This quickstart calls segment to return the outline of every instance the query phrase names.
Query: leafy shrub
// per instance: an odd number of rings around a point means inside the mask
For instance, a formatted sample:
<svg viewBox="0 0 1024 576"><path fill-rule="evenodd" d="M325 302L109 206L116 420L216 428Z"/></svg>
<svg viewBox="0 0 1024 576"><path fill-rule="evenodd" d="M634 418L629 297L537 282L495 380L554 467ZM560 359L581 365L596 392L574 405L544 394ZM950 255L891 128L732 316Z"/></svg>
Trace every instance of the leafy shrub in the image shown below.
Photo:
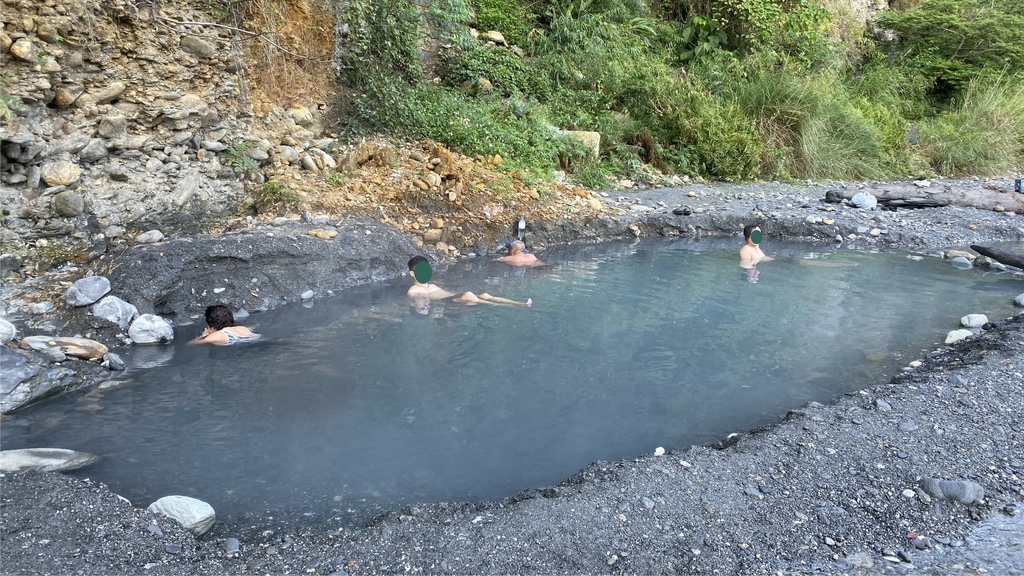
<svg viewBox="0 0 1024 576"><path fill-rule="evenodd" d="M301 201L301 197L292 189L277 181L267 181L261 185L257 194L257 205L262 208L270 206L291 205L297 204Z"/></svg>
<svg viewBox="0 0 1024 576"><path fill-rule="evenodd" d="M259 164L252 158L247 155L251 148L251 143L243 140L237 140L227 147L227 153L226 164L233 169L236 174L240 175L244 175L255 172L259 170Z"/></svg>
<svg viewBox="0 0 1024 576"><path fill-rule="evenodd" d="M439 69L445 86L458 87L467 81L472 82L480 78L487 78L492 84L495 90L506 96L516 93L531 94L542 96L548 91L545 79L541 78L532 70L527 67L521 58L508 49L495 46L485 46L465 51L447 51L441 56Z"/></svg>
<svg viewBox="0 0 1024 576"><path fill-rule="evenodd" d="M1024 12L1016 0L926 0L903 13L885 12L880 17L877 24L898 33L897 50L903 64L919 70L931 83L930 92L943 103L954 98L969 86L972 79L980 77L995 79L1006 69L1017 71L1024 69Z"/></svg>
<svg viewBox="0 0 1024 576"><path fill-rule="evenodd" d="M932 168L943 176L1001 175L1021 170L1024 166L1024 75L1019 74L990 81L975 81L970 84L961 102L951 111L923 124L921 128L921 147Z"/></svg>
<svg viewBox="0 0 1024 576"><path fill-rule="evenodd" d="M501 32L509 43L517 45L524 45L536 17L527 5L516 0L473 0L473 6L475 14L474 23L478 29L483 31L494 30Z"/></svg>
<svg viewBox="0 0 1024 576"><path fill-rule="evenodd" d="M325 173L324 179L327 184L334 186L343 186L346 180L344 175L338 172L328 170Z"/></svg>

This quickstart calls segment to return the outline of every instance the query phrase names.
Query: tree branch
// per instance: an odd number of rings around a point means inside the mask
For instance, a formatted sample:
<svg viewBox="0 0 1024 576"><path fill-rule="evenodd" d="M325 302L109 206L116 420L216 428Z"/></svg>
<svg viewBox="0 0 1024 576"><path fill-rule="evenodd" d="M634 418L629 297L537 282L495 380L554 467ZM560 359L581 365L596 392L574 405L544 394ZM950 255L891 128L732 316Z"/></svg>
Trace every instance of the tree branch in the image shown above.
<svg viewBox="0 0 1024 576"><path fill-rule="evenodd" d="M313 58L293 52L276 43L265 35L240 28L223 24L208 22L180 21L157 15L156 20L163 22L183 26L211 26L230 30L247 36L251 38L262 40L277 49L296 58L317 62L330 62L330 59ZM197 35L201 37L212 38L219 38L219 37L204 35Z"/></svg>

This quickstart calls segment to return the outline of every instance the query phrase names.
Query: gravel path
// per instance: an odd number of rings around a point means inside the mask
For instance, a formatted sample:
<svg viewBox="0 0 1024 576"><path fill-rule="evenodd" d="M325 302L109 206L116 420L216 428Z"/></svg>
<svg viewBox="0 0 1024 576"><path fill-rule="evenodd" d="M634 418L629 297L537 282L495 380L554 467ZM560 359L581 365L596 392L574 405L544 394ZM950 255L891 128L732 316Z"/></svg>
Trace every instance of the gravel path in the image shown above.
<svg viewBox="0 0 1024 576"><path fill-rule="evenodd" d="M253 517L196 539L166 519L135 508L101 486L53 474L30 473L0 477L0 568L10 574L359 574L394 573L481 574L487 573L608 574L1024 574L1024 315L996 322L973 338L930 355L920 368L826 405L813 404L795 409L782 424L739 437L730 446L690 448L623 462L596 462L559 485L528 491L502 502L420 505L393 511L360 530L340 529L330 521ZM771 184L608 193L613 214L606 219L577 223L537 223L532 233L548 244L567 237L594 240L638 233L738 234L735 224L759 218L768 239L796 236L831 242L837 233L848 243L877 243L932 251L974 243L1019 243L1024 241L1024 217L957 207L870 213L819 201L829 186L800 187ZM703 210L688 216L673 215L672 208L685 205ZM807 220L821 213L836 221L832 226ZM867 225L885 231L875 236L856 232Z"/></svg>

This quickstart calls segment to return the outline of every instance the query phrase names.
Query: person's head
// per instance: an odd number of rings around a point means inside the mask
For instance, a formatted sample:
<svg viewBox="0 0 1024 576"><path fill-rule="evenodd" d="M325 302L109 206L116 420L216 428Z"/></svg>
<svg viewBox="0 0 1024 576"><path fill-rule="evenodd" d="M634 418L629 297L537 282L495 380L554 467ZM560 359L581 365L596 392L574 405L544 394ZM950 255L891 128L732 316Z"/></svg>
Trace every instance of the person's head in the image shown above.
<svg viewBox="0 0 1024 576"><path fill-rule="evenodd" d="M205 318L207 325L215 330L220 330L227 327L234 326L234 319L230 308L221 304L208 306L205 311Z"/></svg>
<svg viewBox="0 0 1024 576"><path fill-rule="evenodd" d="M429 261L424 256L420 255L416 255L411 258L408 262L408 267L410 272L414 271L416 266L421 263L425 262L429 264Z"/></svg>
<svg viewBox="0 0 1024 576"><path fill-rule="evenodd" d="M517 240L512 242L509 246L509 256L519 254L525 252L525 243L519 240Z"/></svg>
<svg viewBox="0 0 1024 576"><path fill-rule="evenodd" d="M410 277L411 275L417 283L426 284L430 279L432 275L432 271L428 259L421 255L416 255L409 260L408 264Z"/></svg>
<svg viewBox="0 0 1024 576"><path fill-rule="evenodd" d="M745 241L752 242L756 244L760 243L761 237L761 232L759 226L756 224L749 224L744 227L743 232L744 237ZM755 231L758 233L756 237L752 236Z"/></svg>

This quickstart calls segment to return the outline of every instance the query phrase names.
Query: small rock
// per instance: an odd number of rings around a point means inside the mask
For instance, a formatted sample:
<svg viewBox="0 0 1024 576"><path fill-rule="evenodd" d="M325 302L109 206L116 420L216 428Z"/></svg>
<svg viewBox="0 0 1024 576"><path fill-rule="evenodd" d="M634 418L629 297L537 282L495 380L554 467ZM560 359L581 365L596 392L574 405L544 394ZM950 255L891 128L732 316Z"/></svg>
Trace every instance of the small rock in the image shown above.
<svg viewBox="0 0 1024 576"><path fill-rule="evenodd" d="M128 327L133 319L138 316L138 309L133 305L115 296L107 296L92 305L91 310L93 315L119 325L122 330Z"/></svg>
<svg viewBox="0 0 1024 576"><path fill-rule="evenodd" d="M71 162L63 161L57 161L44 164L41 171L41 176L44 182L50 186L69 186L79 181L82 174L81 168Z"/></svg>
<svg viewBox="0 0 1024 576"><path fill-rule="evenodd" d="M865 192L860 192L853 196L851 200L852 205L859 209L868 210L873 210L877 205L877 201L876 197L869 193Z"/></svg>
<svg viewBox="0 0 1024 576"><path fill-rule="evenodd" d="M158 242L164 239L164 234L158 230L150 230L146 232L139 235L135 238L135 242L141 244L145 244Z"/></svg>
<svg viewBox="0 0 1024 576"><path fill-rule="evenodd" d="M29 449L7 450L0 451L0 472L9 473L18 473L31 470L49 472L60 472L73 470L88 466L99 460L98 456L89 453L57 448L27 448Z"/></svg>
<svg viewBox="0 0 1024 576"><path fill-rule="evenodd" d="M944 342L946 344L952 344L959 341L969 337L973 335L972 331L965 329L960 329L958 330L954 330L949 332Z"/></svg>
<svg viewBox="0 0 1024 576"><path fill-rule="evenodd" d="M973 267L971 261L966 258L962 257L955 257L950 262L955 268L963 270L967 270Z"/></svg>
<svg viewBox="0 0 1024 576"><path fill-rule="evenodd" d="M229 537L225 542L225 552L229 554L237 553L240 548L240 544L238 540L233 537Z"/></svg>
<svg viewBox="0 0 1024 576"><path fill-rule="evenodd" d="M17 335L17 330L13 324L4 319L0 318L0 344L4 344L12 340Z"/></svg>
<svg viewBox="0 0 1024 576"><path fill-rule="evenodd" d="M111 286L109 280L103 276L91 276L77 280L65 293L65 300L72 306L79 307L94 304L110 291Z"/></svg>
<svg viewBox="0 0 1024 576"><path fill-rule="evenodd" d="M169 342L173 340L173 329L169 323L164 319L156 315L150 314L143 314L136 319L130 326L128 330L129 337L137 344L149 344Z"/></svg>
<svg viewBox="0 0 1024 576"><path fill-rule="evenodd" d="M960 320L961 325L966 328L980 328L989 321L984 314L969 314L962 317Z"/></svg>
<svg viewBox="0 0 1024 576"><path fill-rule="evenodd" d="M300 295L300 299L305 300L309 300L313 298L315 296L315 292L312 290L308 290L304 292Z"/></svg>
<svg viewBox="0 0 1024 576"><path fill-rule="evenodd" d="M199 536L206 532L214 523L216 518L214 509L206 502L185 496L174 495L163 497L151 504L147 509L151 513L164 515L178 522L183 528L192 531L194 535Z"/></svg>
<svg viewBox="0 0 1024 576"><path fill-rule="evenodd" d="M968 505L980 501L984 498L985 494L984 488L975 482L967 481L955 481L943 480L932 478L926 478L921 481L921 488L932 497L937 499L955 501Z"/></svg>
<svg viewBox="0 0 1024 576"><path fill-rule="evenodd" d="M106 346L94 340L84 338L37 336L30 336L22 339L20 344L22 348L35 350L40 352L57 351L64 355L87 359L102 358L108 351Z"/></svg>
<svg viewBox="0 0 1024 576"><path fill-rule="evenodd" d="M103 365L114 371L120 371L126 369L126 363L115 353L109 352L103 356Z"/></svg>

